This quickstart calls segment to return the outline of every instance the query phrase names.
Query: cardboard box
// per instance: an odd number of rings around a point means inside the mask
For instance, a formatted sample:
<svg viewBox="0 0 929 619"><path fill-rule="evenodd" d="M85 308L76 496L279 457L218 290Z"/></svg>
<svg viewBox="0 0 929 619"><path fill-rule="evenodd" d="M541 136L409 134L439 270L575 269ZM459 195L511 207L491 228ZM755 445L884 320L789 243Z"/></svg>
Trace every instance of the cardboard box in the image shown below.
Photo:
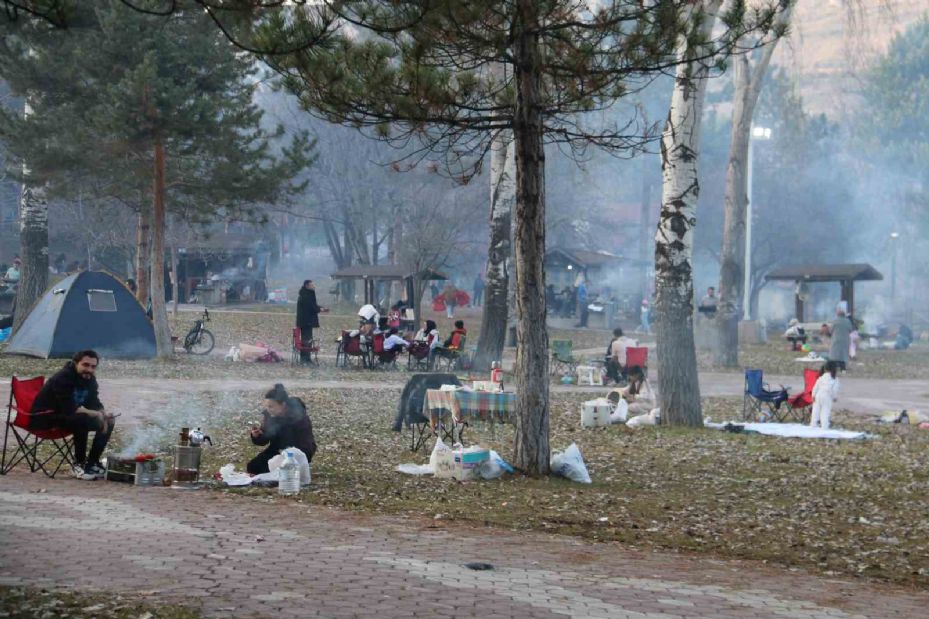
<svg viewBox="0 0 929 619"><path fill-rule="evenodd" d="M489 460L490 456L489 450L481 447L472 447L462 450L456 450L454 453L454 461L453 476L460 481L471 481L480 479L479 470L482 465Z"/></svg>

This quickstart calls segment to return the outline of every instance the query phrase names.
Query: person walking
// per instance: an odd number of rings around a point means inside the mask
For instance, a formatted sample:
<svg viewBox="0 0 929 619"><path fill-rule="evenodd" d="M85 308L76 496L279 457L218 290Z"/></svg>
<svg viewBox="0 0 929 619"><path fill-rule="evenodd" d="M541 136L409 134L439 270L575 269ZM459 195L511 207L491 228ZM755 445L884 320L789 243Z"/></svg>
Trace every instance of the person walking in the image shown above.
<svg viewBox="0 0 929 619"><path fill-rule="evenodd" d="M445 287L443 293L443 297L446 308L447 318L451 319L454 318L454 310L457 303L457 290L453 284L450 281Z"/></svg>
<svg viewBox="0 0 929 619"><path fill-rule="evenodd" d="M319 328L319 314L321 310L317 302L315 290L315 285L312 280L305 280L299 292L296 313L296 326L301 330L301 350L300 357L302 363L309 363L311 359L308 349L313 337L313 329Z"/></svg>
<svg viewBox="0 0 929 619"><path fill-rule="evenodd" d="M588 304L588 296L587 287L585 281L581 280L576 289L577 309L579 321L574 327L587 327L589 313Z"/></svg>
<svg viewBox="0 0 929 619"><path fill-rule="evenodd" d="M837 398L839 387L839 382L837 377L838 365L836 361L830 360L822 367L821 374L812 391L813 403L810 427L819 427L829 430L832 407Z"/></svg>
<svg viewBox="0 0 929 619"><path fill-rule="evenodd" d="M648 298L643 298L641 303L640 316L640 330L645 334L650 334L650 308Z"/></svg>
<svg viewBox="0 0 929 619"><path fill-rule="evenodd" d="M485 282L480 272L476 276L473 285L473 291L472 304L475 308L481 306L485 286Z"/></svg>

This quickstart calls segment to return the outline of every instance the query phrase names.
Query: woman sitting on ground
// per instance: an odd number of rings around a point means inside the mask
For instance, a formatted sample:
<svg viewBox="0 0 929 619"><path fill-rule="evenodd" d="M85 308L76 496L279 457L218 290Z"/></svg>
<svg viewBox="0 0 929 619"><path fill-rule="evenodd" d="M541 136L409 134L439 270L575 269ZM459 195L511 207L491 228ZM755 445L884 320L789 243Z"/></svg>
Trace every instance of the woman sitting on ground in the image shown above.
<svg viewBox="0 0 929 619"><path fill-rule="evenodd" d="M298 398L290 397L282 384L277 384L265 394L263 417L260 427L254 427L249 431L253 445L268 446L247 464L247 473L255 475L269 472L269 461L283 450L294 447L304 452L308 461L312 461L317 448L310 419L303 402Z"/></svg>

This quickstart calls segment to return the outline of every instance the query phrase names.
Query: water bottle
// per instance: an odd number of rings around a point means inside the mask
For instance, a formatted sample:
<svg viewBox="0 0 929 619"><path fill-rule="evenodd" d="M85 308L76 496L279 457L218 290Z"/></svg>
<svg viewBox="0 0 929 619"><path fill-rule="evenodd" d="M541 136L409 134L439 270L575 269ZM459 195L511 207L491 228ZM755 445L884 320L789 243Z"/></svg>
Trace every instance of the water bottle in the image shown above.
<svg viewBox="0 0 929 619"><path fill-rule="evenodd" d="M279 469L279 482L278 486L280 495L294 495L298 493L300 489L300 480L298 464L291 451L286 451L284 459Z"/></svg>

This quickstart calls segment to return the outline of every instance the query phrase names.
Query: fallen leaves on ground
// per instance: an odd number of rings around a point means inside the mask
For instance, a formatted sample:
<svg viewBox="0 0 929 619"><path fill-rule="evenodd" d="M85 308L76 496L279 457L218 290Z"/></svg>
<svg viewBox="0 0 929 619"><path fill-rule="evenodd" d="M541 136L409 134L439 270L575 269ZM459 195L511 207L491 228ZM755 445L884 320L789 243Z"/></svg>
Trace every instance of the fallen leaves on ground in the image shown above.
<svg viewBox="0 0 929 619"><path fill-rule="evenodd" d="M83 594L62 591L17 587L0 587L0 617L12 619L34 619L38 618L61 619L197 619L202 616L199 612L173 605L158 606L148 603L144 605L128 596L117 595Z"/></svg>

